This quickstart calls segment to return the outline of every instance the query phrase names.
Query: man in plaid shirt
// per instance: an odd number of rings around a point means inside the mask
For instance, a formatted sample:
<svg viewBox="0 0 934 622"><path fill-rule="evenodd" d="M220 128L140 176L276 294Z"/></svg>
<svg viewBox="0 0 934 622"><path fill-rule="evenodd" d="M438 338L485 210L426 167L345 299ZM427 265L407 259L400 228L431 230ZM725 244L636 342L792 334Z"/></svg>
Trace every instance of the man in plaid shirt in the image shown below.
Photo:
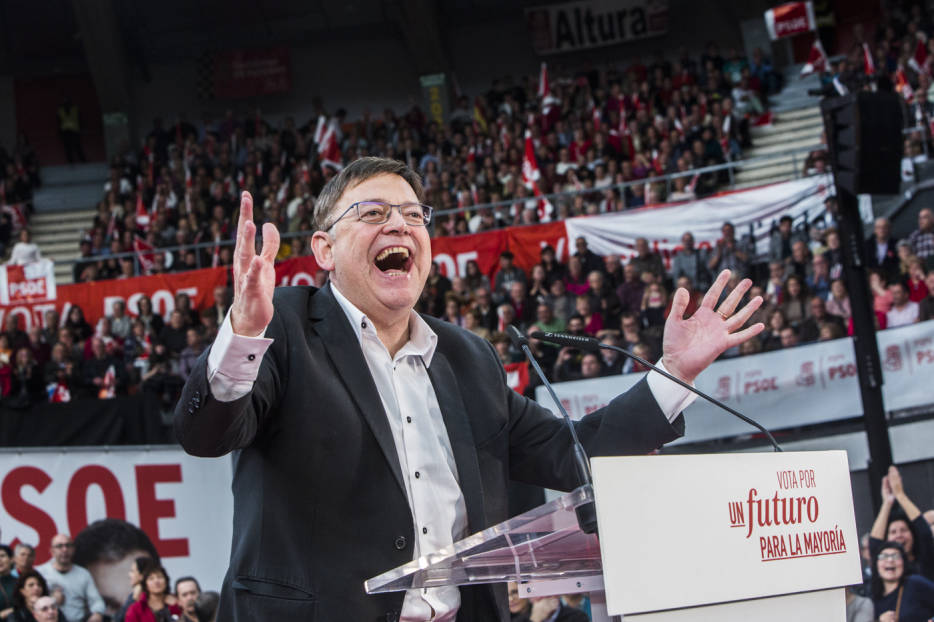
<svg viewBox="0 0 934 622"><path fill-rule="evenodd" d="M934 267L934 212L929 208L924 208L919 213L919 228L910 234L908 241L910 242L913 253L924 261L926 266L930 269Z"/></svg>

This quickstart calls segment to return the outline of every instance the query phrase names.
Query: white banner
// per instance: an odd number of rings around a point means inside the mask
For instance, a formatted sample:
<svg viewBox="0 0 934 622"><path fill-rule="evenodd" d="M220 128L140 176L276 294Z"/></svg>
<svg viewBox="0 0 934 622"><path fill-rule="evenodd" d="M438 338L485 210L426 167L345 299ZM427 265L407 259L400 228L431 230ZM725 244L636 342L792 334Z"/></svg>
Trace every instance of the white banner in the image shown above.
<svg viewBox="0 0 934 622"><path fill-rule="evenodd" d="M141 528L158 553L173 580L186 575L196 576L203 589L219 590L228 564L232 532L231 462L229 458L211 459L195 458L176 447L154 448L111 448L103 450L6 451L0 455L2 512L0 519L3 542L12 544L23 542L36 547L36 565L50 559L50 542L55 533L67 533L80 542L82 530L94 521L105 518L121 519ZM109 602L122 602L130 589L125 570L112 569L115 564L102 563L90 568L101 592ZM117 552L124 567L141 552L137 550ZM108 533L96 533L106 541L121 534Z"/></svg>
<svg viewBox="0 0 934 622"><path fill-rule="evenodd" d="M586 237L589 249L600 255L617 254L625 260L634 255L635 239L645 237L653 249L662 254L666 261L681 247L681 236L686 232L692 232L697 248L713 248L721 235L722 225L729 220L734 226L737 241L753 232L757 254L768 253L772 224L785 214L795 219L806 213L811 220L824 213L823 203L833 189L831 176L813 176L750 190L735 192L678 205L640 209L591 217L575 217L565 221L570 248L578 236Z"/></svg>
<svg viewBox="0 0 934 622"><path fill-rule="evenodd" d="M45 301L54 301L56 297L56 287L53 262L48 258L24 265L14 265L10 264L0 266L0 305L28 304Z"/></svg>
<svg viewBox="0 0 934 622"><path fill-rule="evenodd" d="M756 420L771 431L861 416L862 410L852 339L848 338L715 362L696 379L697 388ZM927 384L934 375L934 320L879 332L878 342L884 377L883 394L886 411L895 411L934 403L934 395ZM644 374L630 374L555 384L555 391L572 418L578 419L604 405L637 382ZM695 442L756 432L755 429L699 397L685 412L686 436L674 442ZM535 391L538 402L555 411L554 404L542 386Z"/></svg>
<svg viewBox="0 0 934 622"><path fill-rule="evenodd" d="M573 51L610 45L662 35L668 31L668 0L583 0L583 1L554 4L526 9L526 16L533 46L537 54L548 54Z"/></svg>

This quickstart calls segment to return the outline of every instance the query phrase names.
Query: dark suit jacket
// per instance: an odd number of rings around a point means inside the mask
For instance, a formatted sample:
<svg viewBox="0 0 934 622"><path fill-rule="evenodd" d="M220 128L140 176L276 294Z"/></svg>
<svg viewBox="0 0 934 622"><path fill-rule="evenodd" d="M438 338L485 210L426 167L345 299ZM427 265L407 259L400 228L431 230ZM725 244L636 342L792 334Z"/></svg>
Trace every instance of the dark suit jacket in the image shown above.
<svg viewBox="0 0 934 622"><path fill-rule="evenodd" d="M230 565L222 590L219 619L229 622L341 620L369 622L399 619L404 593L365 595L363 580L413 560L414 528L388 420L355 334L328 286L322 289L293 287L276 289L274 317L265 334L274 339L263 360L252 393L229 403L214 400L206 377L207 351L199 358L174 413L176 436L189 454L217 457L233 450L234 532ZM578 486L567 429L548 410L508 389L499 359L488 342L447 322L424 317L440 339L428 372L435 390L449 436L466 505L470 533L508 519L506 489L510 478L562 490ZM683 433L683 419L669 425L644 382L578 424L578 434L591 455L644 453ZM479 586L461 589L462 605L457 620L509 620L504 587Z"/></svg>
<svg viewBox="0 0 934 622"><path fill-rule="evenodd" d="M900 270L900 262L897 253L895 238L890 238L887 242L887 251L881 263L878 261L877 252L877 239L874 233L867 240L865 244L865 249L867 265L870 269L875 268L881 268L889 280L896 277Z"/></svg>

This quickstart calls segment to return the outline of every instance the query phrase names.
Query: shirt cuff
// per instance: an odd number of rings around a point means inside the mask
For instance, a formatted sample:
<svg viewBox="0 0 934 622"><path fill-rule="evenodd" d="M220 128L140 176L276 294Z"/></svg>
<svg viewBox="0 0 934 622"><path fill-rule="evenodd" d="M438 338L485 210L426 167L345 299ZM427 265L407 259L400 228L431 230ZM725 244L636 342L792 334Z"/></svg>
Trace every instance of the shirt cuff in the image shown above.
<svg viewBox="0 0 934 622"><path fill-rule="evenodd" d="M660 408L670 422L674 421L680 413L692 403L698 396L692 392L655 371L648 371L647 380L649 388ZM669 373L660 360L656 365L660 369ZM690 386L696 386L692 382Z"/></svg>
<svg viewBox="0 0 934 622"><path fill-rule="evenodd" d="M219 401L224 402L233 401L250 393L256 380L263 357L273 340L264 337L266 328L258 337L249 337L237 335L233 333L229 310L209 353L207 364L207 375L212 395Z"/></svg>

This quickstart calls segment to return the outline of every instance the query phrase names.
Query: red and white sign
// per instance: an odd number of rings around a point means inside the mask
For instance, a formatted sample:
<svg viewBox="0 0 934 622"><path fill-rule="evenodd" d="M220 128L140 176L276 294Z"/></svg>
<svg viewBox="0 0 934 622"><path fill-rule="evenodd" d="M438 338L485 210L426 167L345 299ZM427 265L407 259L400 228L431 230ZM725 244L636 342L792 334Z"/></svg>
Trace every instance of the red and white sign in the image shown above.
<svg viewBox="0 0 934 622"><path fill-rule="evenodd" d="M25 542L36 547L36 564L49 560L51 538L61 531L75 537L89 524L103 518L122 519L140 527L153 543L171 576L196 576L204 589L219 589L228 563L232 531L231 467L229 458L209 459L195 458L174 447L158 448L111 448L105 452L58 448L47 451L8 451L0 454L0 500L3 510L0 520L5 543Z"/></svg>
<svg viewBox="0 0 934 622"><path fill-rule="evenodd" d="M756 420L771 431L861 416L862 410L852 339L847 338L714 362L696 378L696 387L741 412L752 414ZM934 400L929 388L929 380L934 374L934 320L879 332L877 338L883 369L883 394L886 410L895 411L931 404ZM555 391L572 418L577 419L604 406L639 380L643 374L629 374L554 384ZM684 411L688 423L686 437L675 442L694 442L754 432L753 428L703 399L698 399ZM555 411L551 397L541 387L536 390L536 399L543 405Z"/></svg>
<svg viewBox="0 0 934 622"><path fill-rule="evenodd" d="M593 458L592 467L608 613L613 615L649 612L828 589L861 583L860 554L846 452L842 451L798 452ZM816 620L814 615L796 619ZM768 616L743 619L775 619ZM692 619L712 619L703 615Z"/></svg>
<svg viewBox="0 0 934 622"><path fill-rule="evenodd" d="M53 261L49 259L42 260L24 265L13 265L9 264L0 266L0 305L18 305L44 301L55 300L57 295Z"/></svg>
<svg viewBox="0 0 934 622"><path fill-rule="evenodd" d="M816 30L817 26L812 2L794 2L781 5L765 12L765 21L771 40L774 40Z"/></svg>
<svg viewBox="0 0 934 622"><path fill-rule="evenodd" d="M112 314L113 306L117 300L124 300L131 315L137 315L139 299L144 295L150 298L157 313L166 316L175 308L175 295L182 291L188 294L195 309L202 310L213 304L213 289L227 284L227 268L212 268L185 272L155 275L126 279L104 280L90 283L72 284L59 286L56 291L57 295L54 300L21 302L7 305L0 303L0 323L9 313L22 316L21 326L25 331L34 325L44 326L44 313L55 308L63 319L73 305L81 307L87 321L93 326L100 317Z"/></svg>
<svg viewBox="0 0 934 622"><path fill-rule="evenodd" d="M276 281L276 286L305 285L314 286L314 276L320 270L313 256L302 256L280 262L275 265Z"/></svg>

